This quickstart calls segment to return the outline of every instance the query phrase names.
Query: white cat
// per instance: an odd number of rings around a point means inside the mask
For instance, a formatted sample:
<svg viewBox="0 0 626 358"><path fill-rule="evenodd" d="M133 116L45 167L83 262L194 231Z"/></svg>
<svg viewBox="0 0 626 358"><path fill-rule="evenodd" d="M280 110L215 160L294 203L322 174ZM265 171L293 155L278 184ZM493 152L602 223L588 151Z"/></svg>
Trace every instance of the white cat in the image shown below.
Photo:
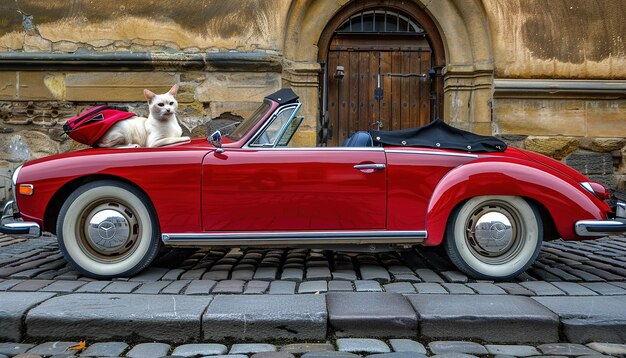
<svg viewBox="0 0 626 358"><path fill-rule="evenodd" d="M148 118L138 117L134 117L118 122L109 129L95 144L99 147L132 146L132 145L144 147L158 147L181 142L190 141L189 137L181 137L182 131L176 117L176 110L178 103L174 97L177 92L177 87L175 84L168 92L158 95L144 88L144 95L148 101L150 113Z"/></svg>

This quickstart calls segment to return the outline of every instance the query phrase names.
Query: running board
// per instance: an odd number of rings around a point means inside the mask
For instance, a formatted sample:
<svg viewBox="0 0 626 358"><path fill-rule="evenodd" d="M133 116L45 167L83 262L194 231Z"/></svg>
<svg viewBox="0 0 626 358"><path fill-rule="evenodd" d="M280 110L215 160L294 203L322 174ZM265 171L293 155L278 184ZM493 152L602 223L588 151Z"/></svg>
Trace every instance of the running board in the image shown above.
<svg viewBox="0 0 626 358"><path fill-rule="evenodd" d="M187 246L191 247L214 246L279 246L284 245L303 246L321 244L329 245L354 244L420 244L427 238L427 231L323 231L316 232L218 232L196 233L170 233L162 235L162 241L167 246Z"/></svg>

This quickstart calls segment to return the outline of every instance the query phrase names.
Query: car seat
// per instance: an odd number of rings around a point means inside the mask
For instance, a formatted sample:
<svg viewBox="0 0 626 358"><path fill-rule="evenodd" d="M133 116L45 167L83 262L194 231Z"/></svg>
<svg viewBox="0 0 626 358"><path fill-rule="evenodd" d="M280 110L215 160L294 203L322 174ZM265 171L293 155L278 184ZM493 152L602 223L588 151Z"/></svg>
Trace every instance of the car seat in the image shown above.
<svg viewBox="0 0 626 358"><path fill-rule="evenodd" d="M368 132L362 131L358 131L349 137L344 140L341 146L344 147L370 147L374 146L372 138Z"/></svg>

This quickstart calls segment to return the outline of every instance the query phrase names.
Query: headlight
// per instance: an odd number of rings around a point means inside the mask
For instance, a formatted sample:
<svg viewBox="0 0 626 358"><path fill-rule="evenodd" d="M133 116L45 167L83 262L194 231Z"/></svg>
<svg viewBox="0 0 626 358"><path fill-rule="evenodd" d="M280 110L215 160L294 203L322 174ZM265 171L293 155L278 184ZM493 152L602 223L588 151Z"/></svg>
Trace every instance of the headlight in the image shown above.
<svg viewBox="0 0 626 358"><path fill-rule="evenodd" d="M23 165L20 165L15 169L13 174L12 176L12 180L13 186L16 186L17 184L18 176L21 169Z"/></svg>

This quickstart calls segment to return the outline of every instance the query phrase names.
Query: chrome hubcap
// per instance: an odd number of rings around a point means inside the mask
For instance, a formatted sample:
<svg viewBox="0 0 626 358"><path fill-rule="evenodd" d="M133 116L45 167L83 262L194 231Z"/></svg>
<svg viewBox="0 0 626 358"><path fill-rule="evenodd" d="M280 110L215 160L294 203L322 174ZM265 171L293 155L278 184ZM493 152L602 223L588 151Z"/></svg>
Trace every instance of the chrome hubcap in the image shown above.
<svg viewBox="0 0 626 358"><path fill-rule="evenodd" d="M106 261L121 259L130 254L138 241L138 236L139 227L137 219L134 213L127 207L121 203L113 202L99 202L92 205L83 212L80 237L83 250L94 258Z"/></svg>
<svg viewBox="0 0 626 358"><path fill-rule="evenodd" d="M130 236L130 232L129 223L125 216L115 210L105 209L97 212L88 220L87 239L93 247L102 252L115 252L121 248L124 247Z"/></svg>
<svg viewBox="0 0 626 358"><path fill-rule="evenodd" d="M488 202L483 204L474 211L467 222L466 229L466 240L474 256L485 262L492 263L503 263L509 260L517 254L521 248L521 228L516 210L505 203L501 202Z"/></svg>

